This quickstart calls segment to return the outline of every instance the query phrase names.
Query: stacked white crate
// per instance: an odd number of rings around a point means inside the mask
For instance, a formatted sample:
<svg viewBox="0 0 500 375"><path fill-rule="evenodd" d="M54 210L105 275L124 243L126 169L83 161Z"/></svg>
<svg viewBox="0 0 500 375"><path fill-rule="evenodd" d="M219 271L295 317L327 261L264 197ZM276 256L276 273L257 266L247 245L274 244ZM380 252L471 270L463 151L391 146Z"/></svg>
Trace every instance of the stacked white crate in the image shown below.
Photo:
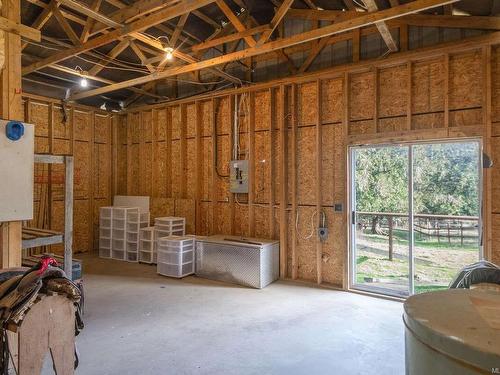
<svg viewBox="0 0 500 375"><path fill-rule="evenodd" d="M149 227L142 228L140 229L139 248L139 262L145 263L152 264L156 263L156 259L157 255L156 248L155 234L154 229L155 229L154 225Z"/></svg>
<svg viewBox="0 0 500 375"><path fill-rule="evenodd" d="M113 259L120 260L126 260L126 243L127 221L127 216L129 213L138 212L138 208L124 207L113 207L112 232L112 250L111 254Z"/></svg>
<svg viewBox="0 0 500 375"><path fill-rule="evenodd" d="M180 236L184 236L185 232L185 218L181 217L159 217L155 219L155 230L156 240L163 237L175 235Z"/></svg>
<svg viewBox="0 0 500 375"><path fill-rule="evenodd" d="M150 217L149 216L149 212L141 213L138 208L131 211L127 212L126 229L126 256L125 260L132 262L137 262L139 259L139 237L141 228L149 226Z"/></svg>
<svg viewBox="0 0 500 375"><path fill-rule="evenodd" d="M103 258L111 258L112 238L112 227L113 211L113 207L100 207L99 226L99 256Z"/></svg>
<svg viewBox="0 0 500 375"><path fill-rule="evenodd" d="M169 236L159 238L157 250L157 273L166 276L180 278L193 274L195 270L194 253L194 245L195 241L192 237L180 236Z"/></svg>

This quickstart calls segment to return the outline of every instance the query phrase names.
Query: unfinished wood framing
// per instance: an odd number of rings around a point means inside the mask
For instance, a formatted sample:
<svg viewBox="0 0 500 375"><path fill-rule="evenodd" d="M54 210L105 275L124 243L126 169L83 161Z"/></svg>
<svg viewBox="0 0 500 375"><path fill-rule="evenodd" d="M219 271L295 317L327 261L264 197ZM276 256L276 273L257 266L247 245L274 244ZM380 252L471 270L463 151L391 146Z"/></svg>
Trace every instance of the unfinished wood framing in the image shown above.
<svg viewBox="0 0 500 375"><path fill-rule="evenodd" d="M182 107L196 106L196 127L190 130L190 122L180 121L186 129L167 139L167 150L178 142L185 142L186 154L198 155L194 182L196 194L188 196L197 233L227 233L258 234L264 227L275 228L280 239L281 251L280 273L282 277L341 287L346 287L348 242L347 145L398 141L482 137L486 152L496 152L487 143L499 140L500 115L493 108L500 98L498 71L500 46L491 39L483 38L481 43L466 43L444 48L426 49L424 55L414 52L368 64L363 62L286 80L268 83L244 89L230 90L213 95L174 102L165 107L172 113L180 113ZM234 94L245 94L250 96L249 143L241 146L249 149L251 194L238 196L239 204L231 200L228 190L228 177L217 177L215 147L218 143L218 168L224 174L232 157L231 142ZM485 206L485 225L491 225L489 243L485 242L485 253L498 262L500 256L493 245L500 242L500 209L494 204ZM315 227L320 224L321 210L325 212L330 235L322 244L315 234L306 240L311 215L315 215ZM500 173L497 165L485 173L485 188L491 178L490 188L485 189L485 198L492 203L499 190L494 187ZM162 195L152 198L179 201L179 196L167 189ZM170 155L168 171L181 161ZM127 114L150 111L152 107L143 107ZM342 204L343 212L334 212L334 204ZM298 215L301 231L297 233L295 225ZM274 229L269 229L269 237L274 237ZM244 133L240 142L246 142ZM153 192L162 190L154 187ZM448 70L449 80L445 79Z"/></svg>

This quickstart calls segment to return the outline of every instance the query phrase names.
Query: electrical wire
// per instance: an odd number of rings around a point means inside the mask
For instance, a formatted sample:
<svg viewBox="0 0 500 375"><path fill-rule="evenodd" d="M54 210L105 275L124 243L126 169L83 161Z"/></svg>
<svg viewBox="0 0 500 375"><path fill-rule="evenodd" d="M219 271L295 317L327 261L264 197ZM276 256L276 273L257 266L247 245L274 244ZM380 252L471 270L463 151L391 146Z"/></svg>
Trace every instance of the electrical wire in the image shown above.
<svg viewBox="0 0 500 375"><path fill-rule="evenodd" d="M317 213L316 209L311 216L311 232L306 236L305 237L300 233L298 224L299 222L299 211L297 210L296 214L295 227L297 235L300 239L302 239L306 240L312 238L314 234L315 230L314 222L314 218L317 214Z"/></svg>

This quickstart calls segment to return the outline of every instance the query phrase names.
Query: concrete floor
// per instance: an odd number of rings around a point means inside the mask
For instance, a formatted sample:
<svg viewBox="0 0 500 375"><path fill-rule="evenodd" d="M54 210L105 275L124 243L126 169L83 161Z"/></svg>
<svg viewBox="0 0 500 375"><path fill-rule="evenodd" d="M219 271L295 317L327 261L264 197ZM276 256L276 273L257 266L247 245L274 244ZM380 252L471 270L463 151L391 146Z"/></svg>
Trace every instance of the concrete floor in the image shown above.
<svg viewBox="0 0 500 375"><path fill-rule="evenodd" d="M356 294L309 287L289 282L277 282L262 290L257 290L190 277L180 280L170 279L157 275L153 266L114 261L90 257L84 259L86 297L85 328L77 340L81 362L77 375L220 374L382 374L404 374L404 338L401 303Z"/></svg>

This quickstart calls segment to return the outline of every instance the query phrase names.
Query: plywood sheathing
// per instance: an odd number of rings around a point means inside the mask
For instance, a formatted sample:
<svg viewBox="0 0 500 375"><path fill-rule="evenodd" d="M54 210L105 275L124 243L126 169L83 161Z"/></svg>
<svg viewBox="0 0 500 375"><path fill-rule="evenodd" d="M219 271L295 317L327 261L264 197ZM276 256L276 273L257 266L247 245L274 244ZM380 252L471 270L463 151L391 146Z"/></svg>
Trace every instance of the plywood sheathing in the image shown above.
<svg viewBox="0 0 500 375"><path fill-rule="evenodd" d="M74 243L73 248L75 252L86 252L96 248L98 221L95 213L100 206L111 204L112 189L111 182L113 177L112 160L111 115L103 111L99 111L83 106L67 106L64 110L55 100L34 96L26 96L23 103L26 120L35 125L35 153L51 153L61 155L73 155L75 159L74 190ZM64 167L59 165L37 165L35 167L34 206L34 216L33 225L61 231L64 229ZM117 162L126 161L126 146L122 145ZM118 179L126 172L126 163L116 170ZM51 247L51 251L62 254L63 248L57 245ZM126 126L116 126L121 132L126 131ZM119 123L123 123L123 116L115 116ZM122 186L126 185L121 177ZM121 142L126 142L122 135Z"/></svg>
<svg viewBox="0 0 500 375"><path fill-rule="evenodd" d="M310 81L293 82L253 91L254 127L252 136L254 178L251 182L254 194L251 211L246 194L232 195L228 190L228 163L231 157L231 143L232 95L218 94L213 100L201 99L186 100L167 107L176 117L181 105L185 106L186 120L178 123L187 128L174 131L169 143L159 130L158 146L158 161L169 149L173 150L170 165L164 173L178 179L180 164L179 146L182 140L174 136L185 137L187 157L186 166L187 181L194 181L199 188L199 202L189 208L199 215L198 234L229 233L248 235L252 227L256 236L286 236L282 269L284 276L339 286L346 284L347 255L347 145L353 144L423 139L450 138L481 135L485 110L483 67L486 63L481 49L476 46L466 51L451 51L430 56L423 60L401 60L396 63L349 71L339 76L317 76ZM492 159L498 159L500 114L497 108L500 102L499 47L492 47L491 54ZM500 166L495 165L491 171L493 200L491 224L493 249L500 247L500 208L494 198L499 197ZM308 238L317 220L318 208L326 213L330 235L327 241L318 247L315 234ZM243 150L248 149L248 119L242 118L239 139ZM171 194L158 186L159 198L179 198L173 182ZM200 123L200 157L196 154L195 129L196 120ZM321 156L317 154L317 121L321 127ZM186 198L196 199L196 187L187 187ZM215 139L217 144L217 174L213 167ZM318 207L317 180L319 175L321 201ZM343 212L334 212L334 204L343 204ZM200 163L199 176L195 179L196 163ZM282 180L286 182L286 190L281 190ZM500 258L495 249L492 260ZM216 136L211 133L215 120ZM284 198L287 205L279 206ZM316 170L319 156L320 164Z"/></svg>

